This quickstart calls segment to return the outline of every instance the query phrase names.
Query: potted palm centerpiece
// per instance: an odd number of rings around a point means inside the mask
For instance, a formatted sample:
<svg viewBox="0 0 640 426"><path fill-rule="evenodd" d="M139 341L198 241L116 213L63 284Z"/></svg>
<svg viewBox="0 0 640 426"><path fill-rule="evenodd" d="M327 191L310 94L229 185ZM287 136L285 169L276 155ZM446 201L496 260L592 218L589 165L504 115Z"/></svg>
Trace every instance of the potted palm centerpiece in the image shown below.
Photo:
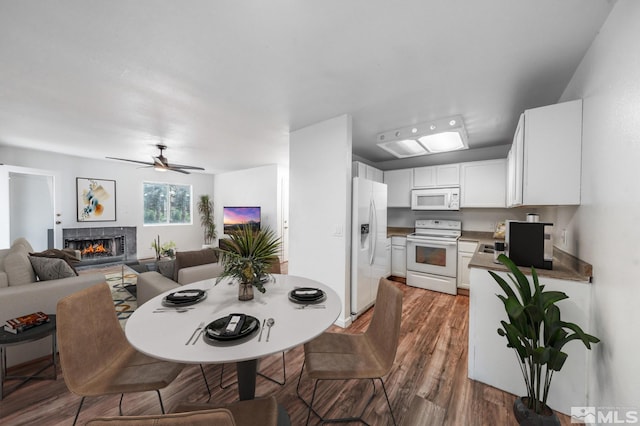
<svg viewBox="0 0 640 426"><path fill-rule="evenodd" d="M273 262L278 261L277 255L280 249L281 242L273 230L267 227L258 231L249 225L245 225L238 230L230 234L230 238L224 240L220 253L220 260L223 266L223 273L218 277L217 282L226 277L230 277L238 281L239 287L239 300L253 300L253 289L254 285L262 294L266 291L263 284L267 281Z"/></svg>
<svg viewBox="0 0 640 426"><path fill-rule="evenodd" d="M508 321L501 321L502 328L497 329L499 335L506 337L507 347L513 348L517 356L527 391L527 396L517 398L514 404L514 414L520 425L560 425L558 417L546 404L553 375L561 370L567 358L567 354L562 351L565 344L573 340L580 340L587 349L591 349L591 344L599 342L598 338L585 333L577 324L561 320L560 310L556 303L569 297L564 292L554 291L544 291L544 285L540 285L535 268L531 268L533 288L527 277L523 274L511 259L502 254L497 259L509 269L511 284L492 271L488 271L505 293L497 296L502 300L508 317Z"/></svg>

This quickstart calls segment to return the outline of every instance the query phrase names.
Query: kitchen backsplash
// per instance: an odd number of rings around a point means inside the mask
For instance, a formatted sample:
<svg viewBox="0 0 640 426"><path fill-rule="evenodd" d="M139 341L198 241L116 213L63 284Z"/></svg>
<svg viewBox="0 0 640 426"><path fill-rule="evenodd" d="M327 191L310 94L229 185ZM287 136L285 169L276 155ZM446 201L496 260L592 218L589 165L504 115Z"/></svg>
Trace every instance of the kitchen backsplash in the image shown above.
<svg viewBox="0 0 640 426"><path fill-rule="evenodd" d="M460 220L464 231L494 232L497 222L508 220L526 220L527 213L539 213L541 221L548 220L553 222L553 218L548 219L544 218L542 213L533 208L495 209L477 208L479 209L465 209L458 211L447 211L425 212L413 211L406 208L389 208L387 211L387 223L389 227L414 227L415 219L437 219Z"/></svg>

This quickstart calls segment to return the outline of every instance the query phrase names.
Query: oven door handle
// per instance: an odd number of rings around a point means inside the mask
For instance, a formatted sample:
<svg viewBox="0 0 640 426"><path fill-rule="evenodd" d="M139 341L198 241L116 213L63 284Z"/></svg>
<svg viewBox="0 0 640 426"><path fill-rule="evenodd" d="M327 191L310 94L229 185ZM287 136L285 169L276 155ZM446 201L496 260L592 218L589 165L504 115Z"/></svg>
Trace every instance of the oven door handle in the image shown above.
<svg viewBox="0 0 640 426"><path fill-rule="evenodd" d="M409 237L407 237L407 241L408 243L419 244L425 244L447 246L456 246L458 241L431 240L427 241L423 239L413 239Z"/></svg>

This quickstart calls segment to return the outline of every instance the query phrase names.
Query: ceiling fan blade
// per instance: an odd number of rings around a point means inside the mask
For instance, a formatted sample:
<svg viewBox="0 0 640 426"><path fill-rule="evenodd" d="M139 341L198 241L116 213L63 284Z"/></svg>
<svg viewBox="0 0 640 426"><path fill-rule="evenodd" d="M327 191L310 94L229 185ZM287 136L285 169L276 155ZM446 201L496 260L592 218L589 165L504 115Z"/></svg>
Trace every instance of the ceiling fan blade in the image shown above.
<svg viewBox="0 0 640 426"><path fill-rule="evenodd" d="M184 169L193 170L205 170L205 169L201 167L184 165L176 164L172 163L168 166L172 167Z"/></svg>
<svg viewBox="0 0 640 426"><path fill-rule="evenodd" d="M105 157L108 159L112 159L122 161L130 162L140 164L149 165L153 166L155 164L153 163L140 161L128 159L111 157Z"/></svg>
<svg viewBox="0 0 640 426"><path fill-rule="evenodd" d="M164 168L168 167L168 165L162 158L158 157L152 157L154 162L153 164L160 167Z"/></svg>
<svg viewBox="0 0 640 426"><path fill-rule="evenodd" d="M179 168L174 167L172 166L168 166L166 169L168 170L177 172L185 174L190 174L190 173L186 171Z"/></svg>

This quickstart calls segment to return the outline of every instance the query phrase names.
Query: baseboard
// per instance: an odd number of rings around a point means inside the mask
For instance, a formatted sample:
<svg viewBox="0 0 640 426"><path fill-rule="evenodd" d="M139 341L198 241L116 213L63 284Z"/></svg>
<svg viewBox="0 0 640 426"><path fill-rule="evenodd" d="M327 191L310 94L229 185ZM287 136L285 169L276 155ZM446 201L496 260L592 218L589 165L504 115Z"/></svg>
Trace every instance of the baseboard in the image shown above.
<svg viewBox="0 0 640 426"><path fill-rule="evenodd" d="M351 325L352 321L351 322L351 317L349 317L346 319L340 318L335 321L334 324L342 328L347 328Z"/></svg>

